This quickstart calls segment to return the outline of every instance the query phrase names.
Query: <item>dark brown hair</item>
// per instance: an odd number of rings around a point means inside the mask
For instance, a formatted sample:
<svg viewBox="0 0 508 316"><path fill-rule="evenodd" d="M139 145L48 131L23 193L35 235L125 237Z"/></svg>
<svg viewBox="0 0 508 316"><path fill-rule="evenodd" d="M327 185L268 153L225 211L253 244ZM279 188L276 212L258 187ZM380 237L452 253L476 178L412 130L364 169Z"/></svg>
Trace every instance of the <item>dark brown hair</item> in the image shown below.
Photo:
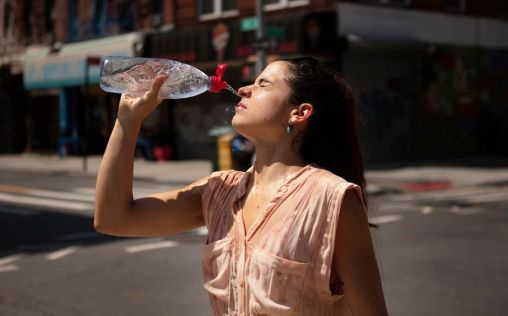
<svg viewBox="0 0 508 316"><path fill-rule="evenodd" d="M313 105L314 111L306 130L301 137L299 151L306 163L313 163L322 168L326 169L350 182L357 184L362 188L363 199L366 205L365 181L363 160L357 133L356 102L352 88L342 75L322 65L316 59L305 57L281 60L289 64L289 70L286 80L291 89L288 102L293 105L304 103L309 103Z"/></svg>

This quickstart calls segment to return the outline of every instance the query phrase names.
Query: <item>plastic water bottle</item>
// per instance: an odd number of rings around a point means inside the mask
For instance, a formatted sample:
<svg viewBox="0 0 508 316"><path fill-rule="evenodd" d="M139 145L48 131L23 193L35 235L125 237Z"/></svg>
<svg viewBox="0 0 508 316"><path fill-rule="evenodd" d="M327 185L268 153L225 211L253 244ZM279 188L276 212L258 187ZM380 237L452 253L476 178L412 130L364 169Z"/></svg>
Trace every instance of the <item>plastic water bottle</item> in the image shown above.
<svg viewBox="0 0 508 316"><path fill-rule="evenodd" d="M238 92L229 85L222 78L227 68L227 64L218 64L215 76L209 76L193 66L176 61L166 59L150 58L115 56L106 56L102 58L100 68L100 85L101 89L107 92L118 93L127 93L133 96L140 96L150 89L155 78L160 75L165 75L169 77L164 83L159 92L159 98L164 99L180 99L195 96L207 91L217 93L226 88L238 96Z"/></svg>

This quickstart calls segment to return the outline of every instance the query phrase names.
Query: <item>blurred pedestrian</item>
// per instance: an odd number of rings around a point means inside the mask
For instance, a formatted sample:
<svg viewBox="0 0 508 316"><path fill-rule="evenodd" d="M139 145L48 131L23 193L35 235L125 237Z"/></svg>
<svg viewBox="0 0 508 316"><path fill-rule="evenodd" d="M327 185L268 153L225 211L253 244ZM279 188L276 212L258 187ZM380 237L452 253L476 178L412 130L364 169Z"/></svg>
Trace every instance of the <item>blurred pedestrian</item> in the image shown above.
<svg viewBox="0 0 508 316"><path fill-rule="evenodd" d="M116 124L99 169L96 188L95 228L99 231L116 236L165 236L207 225L208 235L203 251L204 288L209 292L213 315L387 315L376 259L371 240L364 196L365 184L363 165L356 132L354 99L350 87L342 77L308 57L271 62L252 84L239 89L242 99L238 104L232 122L234 129L255 145L256 157L253 167L246 171L218 171L177 191L161 193L134 200L132 194L132 179L135 142L142 121L161 101L156 97L165 77L156 78L151 90L138 99L122 95Z"/></svg>

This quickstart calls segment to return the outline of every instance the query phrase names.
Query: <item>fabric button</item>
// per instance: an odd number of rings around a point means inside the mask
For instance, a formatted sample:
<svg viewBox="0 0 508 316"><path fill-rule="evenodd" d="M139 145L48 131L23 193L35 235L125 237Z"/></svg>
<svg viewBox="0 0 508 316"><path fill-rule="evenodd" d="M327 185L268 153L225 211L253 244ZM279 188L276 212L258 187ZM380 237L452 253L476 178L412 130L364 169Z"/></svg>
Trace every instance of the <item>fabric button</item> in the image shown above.
<svg viewBox="0 0 508 316"><path fill-rule="evenodd" d="M285 185L281 187L280 190L281 192L286 193L288 191L288 187Z"/></svg>

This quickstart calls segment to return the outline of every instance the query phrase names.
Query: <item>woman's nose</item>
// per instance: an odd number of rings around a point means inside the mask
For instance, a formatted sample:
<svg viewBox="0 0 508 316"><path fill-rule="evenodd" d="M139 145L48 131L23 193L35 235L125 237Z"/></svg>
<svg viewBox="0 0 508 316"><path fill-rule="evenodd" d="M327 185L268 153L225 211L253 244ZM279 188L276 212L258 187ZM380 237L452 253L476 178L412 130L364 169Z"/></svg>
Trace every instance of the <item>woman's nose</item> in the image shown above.
<svg viewBox="0 0 508 316"><path fill-rule="evenodd" d="M241 97L246 97L250 96L250 91L251 91L249 87L251 86L245 86L240 88L239 87L238 92L239 92Z"/></svg>

